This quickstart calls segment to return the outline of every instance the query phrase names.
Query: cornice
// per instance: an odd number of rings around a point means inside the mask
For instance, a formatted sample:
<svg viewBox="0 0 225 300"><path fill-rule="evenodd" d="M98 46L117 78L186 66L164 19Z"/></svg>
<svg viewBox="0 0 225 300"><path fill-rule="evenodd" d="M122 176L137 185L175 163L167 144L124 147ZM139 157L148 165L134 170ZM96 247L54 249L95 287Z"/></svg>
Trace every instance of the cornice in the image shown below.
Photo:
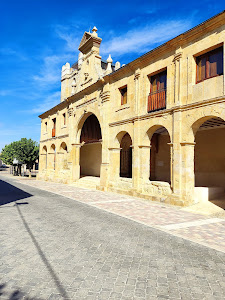
<svg viewBox="0 0 225 300"><path fill-rule="evenodd" d="M49 142L47 141L52 141L63 138L69 137L69 134L65 134L65 135L58 136L56 137L43 140L40 141L40 143Z"/></svg>
<svg viewBox="0 0 225 300"><path fill-rule="evenodd" d="M117 78L121 76L125 73L137 68L139 68L155 58L155 57L159 57L165 53L169 52L174 51L180 47L183 46L191 41L195 40L200 37L213 30L225 24L225 10L217 15L209 19L189 30L183 33L169 41L150 51L139 57L135 60L129 63L123 67L108 75L113 78Z"/></svg>
<svg viewBox="0 0 225 300"><path fill-rule="evenodd" d="M180 111L184 111L193 109L210 105L221 103L225 103L225 97L223 96L221 97L217 97L212 99L204 100L200 102L192 103L180 106L176 106L172 108L159 111L150 113L143 115L139 116L135 116L131 118L122 120L115 122L109 124L109 127L119 126L124 124L133 123L133 122L145 120L153 118L167 115L171 115L172 113Z"/></svg>
<svg viewBox="0 0 225 300"><path fill-rule="evenodd" d="M40 115L39 114L39 118L43 119L47 117L66 107L71 103L73 103L79 100L85 96L86 95L91 93L95 91L100 87L101 87L105 84L105 80L102 78L100 79L91 85L74 94L66 99L65 100L49 110Z"/></svg>

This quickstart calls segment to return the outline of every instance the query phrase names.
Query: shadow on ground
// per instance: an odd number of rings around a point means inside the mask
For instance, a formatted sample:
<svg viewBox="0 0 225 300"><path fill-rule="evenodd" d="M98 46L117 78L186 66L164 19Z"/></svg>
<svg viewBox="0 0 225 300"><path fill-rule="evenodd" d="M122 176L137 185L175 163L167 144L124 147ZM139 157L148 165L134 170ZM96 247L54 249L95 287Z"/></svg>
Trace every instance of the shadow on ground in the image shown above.
<svg viewBox="0 0 225 300"><path fill-rule="evenodd" d="M33 195L26 192L6 182L2 180L0 180L0 206L3 205L13 202L31 197ZM27 201L26 203L23 204L27 204Z"/></svg>
<svg viewBox="0 0 225 300"><path fill-rule="evenodd" d="M69 297L65 289L55 272L52 267L41 248L37 240L31 230L27 222L24 217L20 208L18 204L22 204L20 203L16 203L16 205L15 205L23 223L23 224L27 231L33 243L36 248L39 255L47 269L50 274L55 285L59 293L63 299L69 299ZM10 298L10 300L16 300L16 297L15 299L11 298L13 299Z"/></svg>
<svg viewBox="0 0 225 300"><path fill-rule="evenodd" d="M13 300L23 300L21 299L30 300L42 300L39 298L33 298L35 297L30 298L29 296L26 296L26 294L18 289L8 291L7 289L7 285L4 283L5 284L0 284L0 300L2 296L4 299Z"/></svg>

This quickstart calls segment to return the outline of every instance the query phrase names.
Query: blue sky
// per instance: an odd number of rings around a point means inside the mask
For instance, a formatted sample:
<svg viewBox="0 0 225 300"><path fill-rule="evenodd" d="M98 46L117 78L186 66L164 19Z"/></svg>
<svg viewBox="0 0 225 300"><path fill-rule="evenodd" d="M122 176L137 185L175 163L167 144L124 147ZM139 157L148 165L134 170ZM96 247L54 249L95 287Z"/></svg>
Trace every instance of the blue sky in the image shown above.
<svg viewBox="0 0 225 300"><path fill-rule="evenodd" d="M209 0L191 1L126 1L79 1L69 0L63 1L53 0L13 1L1 1L0 6L1 13L0 24L0 101L1 105L0 116L0 151L6 144L24 137L39 141L40 135L40 120L37 116L60 102L60 82L61 68L68 60L71 64L77 61L78 53L78 46L84 32L97 26L99 36L103 39L100 51L103 59L107 59L109 53L111 54L114 62L128 63L141 55L224 10L224 1L220 0L216 1Z"/></svg>

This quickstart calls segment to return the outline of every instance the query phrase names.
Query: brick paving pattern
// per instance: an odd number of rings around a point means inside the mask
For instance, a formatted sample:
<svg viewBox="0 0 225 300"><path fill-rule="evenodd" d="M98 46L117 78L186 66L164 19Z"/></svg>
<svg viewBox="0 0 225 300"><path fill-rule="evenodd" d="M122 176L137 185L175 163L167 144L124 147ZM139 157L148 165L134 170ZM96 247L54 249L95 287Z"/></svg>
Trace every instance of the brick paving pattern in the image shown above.
<svg viewBox="0 0 225 300"><path fill-rule="evenodd" d="M179 208L154 202L128 196L111 193L85 189L63 184L34 180L24 179L20 181L24 184L35 187L67 197L105 210L149 226L153 226L174 235L179 236L217 250L225 252L225 219L213 218L216 222L212 224L206 224L193 226L192 222L208 220L209 217L199 214L187 212ZM167 225L179 224L189 224L188 228L168 229Z"/></svg>
<svg viewBox="0 0 225 300"><path fill-rule="evenodd" d="M225 299L225 253L215 250L169 234L151 226L146 226L89 205L35 188L34 185L44 188L41 182L31 181L25 182L7 179L6 183L0 182L1 196L0 200L5 204L0 206L0 223L1 227L0 244L0 298L9 300L28 299L70 299L74 300L115 299L127 300L162 299ZM117 203L112 201L128 199L129 204L139 200L123 196L79 189L75 192L74 188L58 184L54 191L70 189L74 196L79 198L83 197L84 202L98 202L107 201L106 198L111 198L111 205ZM153 214L160 210L166 218L166 209L171 210L171 216L179 211L179 216L175 218L176 222L185 222L185 214L175 208L163 208L153 203L151 207ZM205 219L200 216L194 217L188 213L188 222ZM155 218L152 222L157 225L160 219ZM46 183L46 187L53 188L52 184ZM207 225L212 227L215 222ZM161 221L160 226L166 223ZM4 193L5 184L7 188Z"/></svg>

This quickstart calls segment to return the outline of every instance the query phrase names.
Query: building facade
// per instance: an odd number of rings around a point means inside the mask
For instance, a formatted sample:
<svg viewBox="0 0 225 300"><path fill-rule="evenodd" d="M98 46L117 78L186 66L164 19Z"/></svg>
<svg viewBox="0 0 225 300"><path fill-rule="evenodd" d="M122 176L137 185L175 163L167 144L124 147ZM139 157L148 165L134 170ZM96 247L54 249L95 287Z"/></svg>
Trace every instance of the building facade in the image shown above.
<svg viewBox="0 0 225 300"><path fill-rule="evenodd" d="M225 12L223 12L182 34L126 65L121 66L118 61L114 65L110 55L106 62L102 60L99 52L101 41L94 26L92 33L85 32L80 44L78 62L71 66L68 62L62 67L61 88L61 103L41 115L41 128L39 178L58 182L71 183L78 185L92 185L100 190L119 192L182 206L201 201L208 201L225 193L225 83L224 74Z"/></svg>

